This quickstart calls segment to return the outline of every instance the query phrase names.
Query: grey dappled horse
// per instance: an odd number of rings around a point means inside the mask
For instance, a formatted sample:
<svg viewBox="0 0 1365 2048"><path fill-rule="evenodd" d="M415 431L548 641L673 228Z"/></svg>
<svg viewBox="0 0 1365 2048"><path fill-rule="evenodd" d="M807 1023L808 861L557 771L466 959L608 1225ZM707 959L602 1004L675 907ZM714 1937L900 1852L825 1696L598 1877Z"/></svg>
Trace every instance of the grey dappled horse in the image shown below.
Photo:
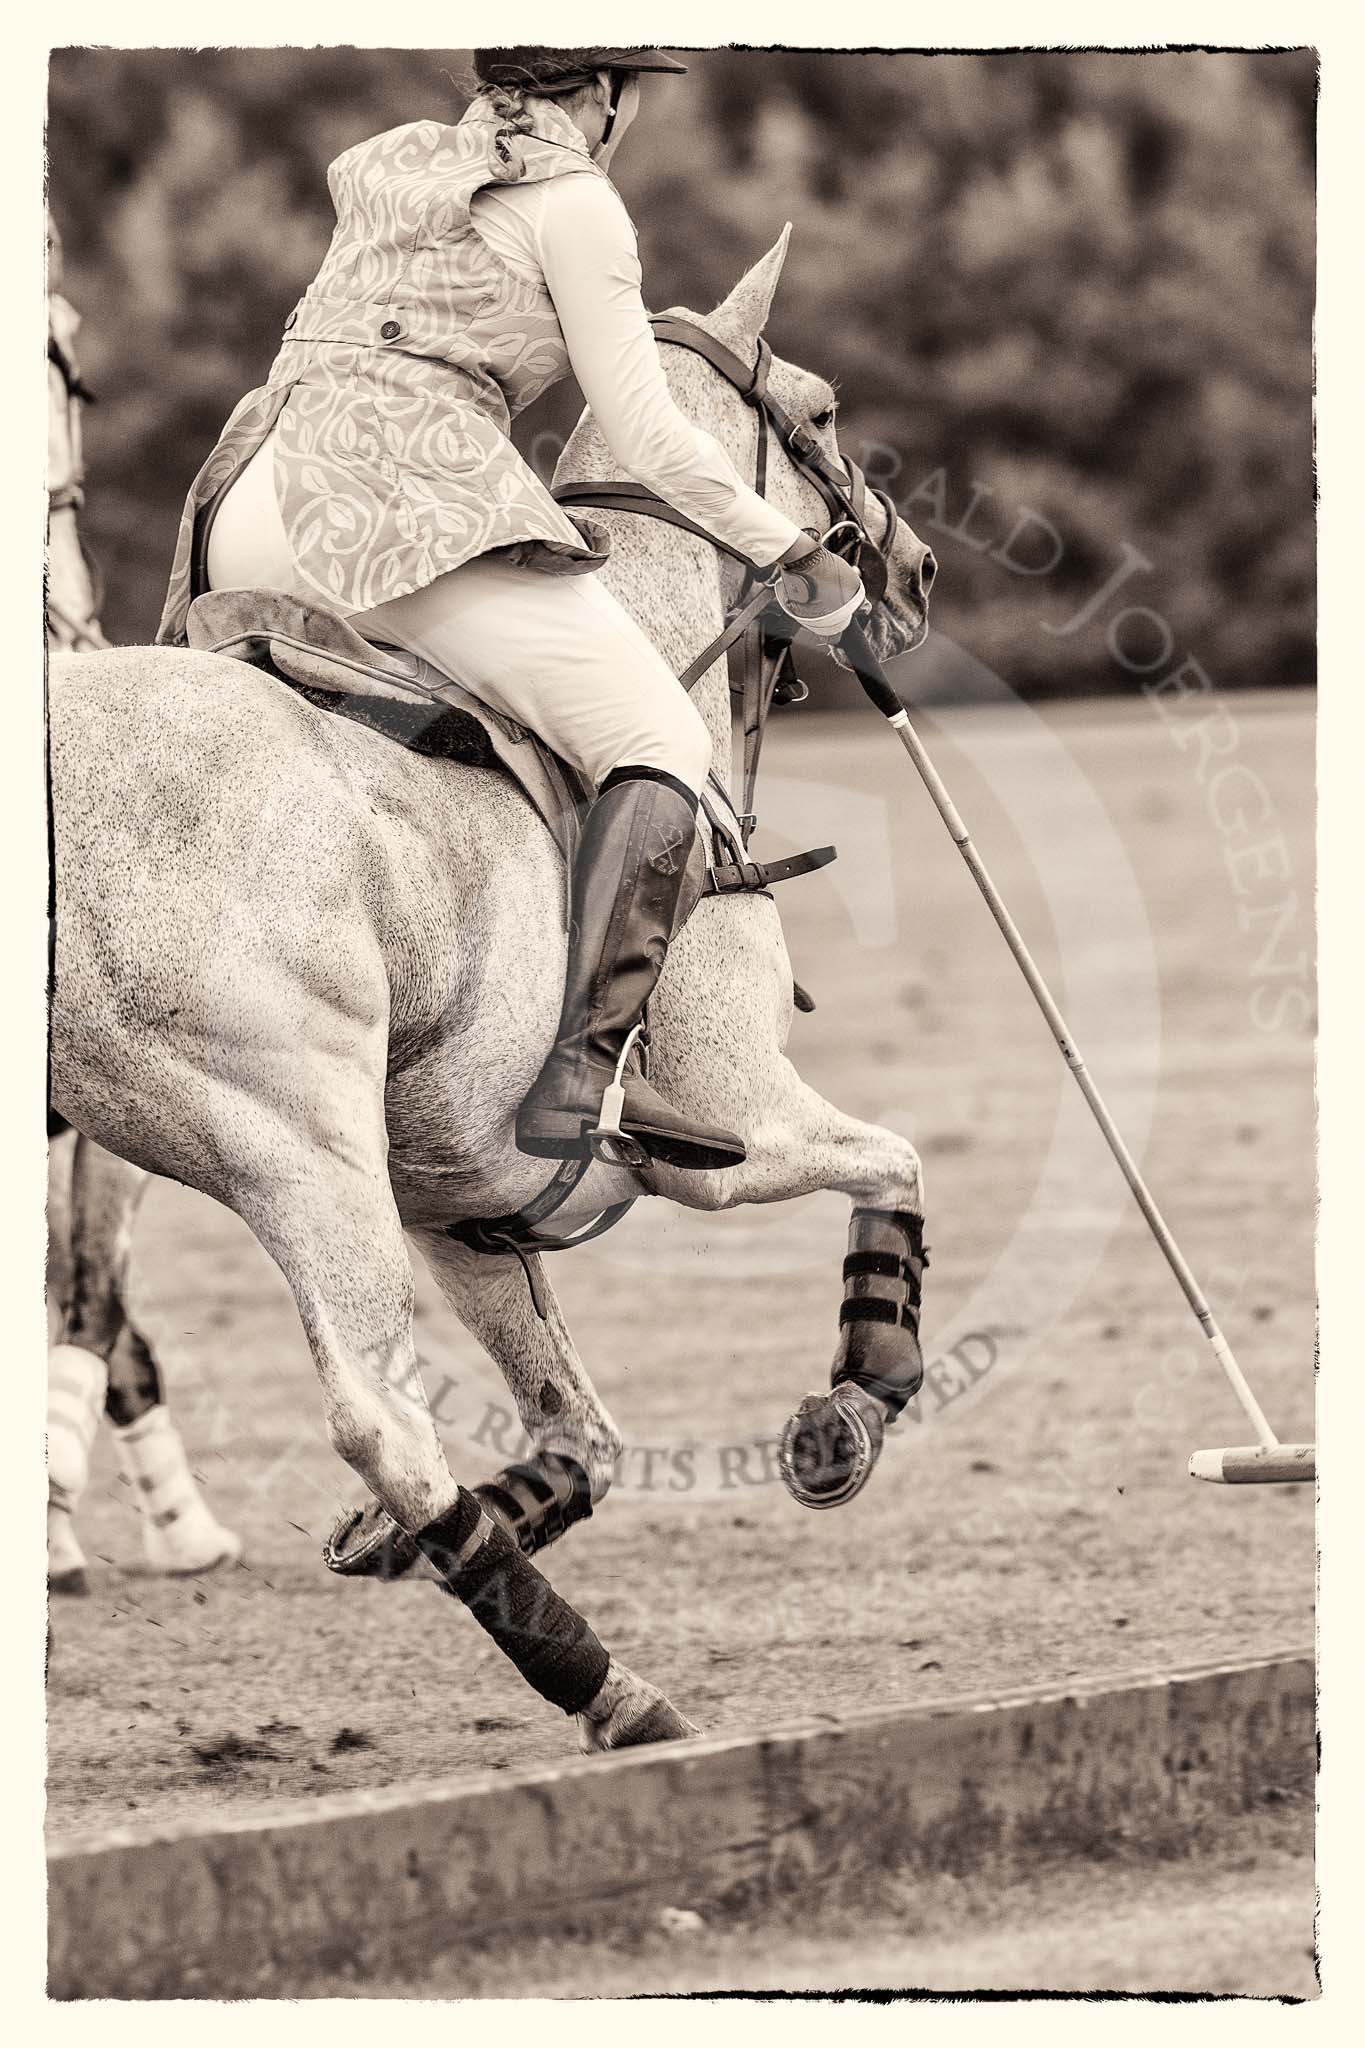
<svg viewBox="0 0 1365 2048"><path fill-rule="evenodd" d="M580 1466L595 1502L607 1491L623 1441L589 1380L544 1274L545 1317L536 1315L517 1258L480 1255L445 1234L451 1221L516 1212L545 1184L546 1167L515 1150L512 1119L554 1036L565 969L562 859L529 803L511 782L484 769L423 758L309 703L245 665L190 650L134 648L53 664L51 729L59 904L52 1082L56 1108L120 1157L210 1194L240 1214L289 1280L315 1361L331 1444L404 1531L421 1531L448 1511L454 1483L415 1372L408 1236L415 1239L451 1307L501 1368L532 1444ZM841 1189L861 1213L917 1222L924 1212L920 1160L908 1139L847 1117L804 1084L783 1053L792 1007L791 968L771 897L705 898L675 941L652 1010L652 1072L667 1095L746 1136L748 1161L721 1173L687 1173L655 1164L641 1175L646 1191L704 1211ZM609 585L678 671L718 633L737 575L708 544L663 523L613 516ZM731 386L693 353L664 352L676 398L752 474L756 417ZM579 1718L585 1747L603 1747L688 1725L617 1662ZM924 547L902 523L874 636L883 657L918 643L925 629ZM785 236L700 326L752 363L785 252ZM837 462L829 387L821 378L775 360L772 391ZM560 1229L640 1190L623 1168L593 1163ZM718 661L694 692L724 770L730 762L731 716L725 664ZM799 522L823 528L823 505L790 461L772 461L769 495ZM566 448L557 481L609 476L610 456L586 417ZM859 1251L867 1272L897 1251ZM912 1329L894 1331L919 1365Z"/></svg>

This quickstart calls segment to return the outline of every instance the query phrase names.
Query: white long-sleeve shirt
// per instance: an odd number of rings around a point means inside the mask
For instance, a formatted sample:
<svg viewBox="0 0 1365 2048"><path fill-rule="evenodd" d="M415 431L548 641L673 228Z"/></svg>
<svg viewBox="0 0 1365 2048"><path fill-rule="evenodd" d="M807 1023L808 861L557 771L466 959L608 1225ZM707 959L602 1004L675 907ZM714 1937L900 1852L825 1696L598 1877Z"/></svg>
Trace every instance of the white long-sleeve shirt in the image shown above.
<svg viewBox="0 0 1365 2048"><path fill-rule="evenodd" d="M615 460L630 477L760 566L770 565L802 536L800 528L748 486L712 435L685 418L669 392L642 298L642 280L633 226L618 194L605 179L568 174L527 186L486 186L471 201L471 218L478 234L514 274L546 284L559 318L574 375Z"/></svg>

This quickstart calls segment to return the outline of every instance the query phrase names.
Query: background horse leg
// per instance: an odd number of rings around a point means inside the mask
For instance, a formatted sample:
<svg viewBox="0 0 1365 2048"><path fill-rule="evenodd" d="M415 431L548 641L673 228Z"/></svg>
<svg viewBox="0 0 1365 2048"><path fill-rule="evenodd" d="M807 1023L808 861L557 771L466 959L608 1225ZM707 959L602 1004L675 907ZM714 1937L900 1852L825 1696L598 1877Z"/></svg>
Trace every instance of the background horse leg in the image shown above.
<svg viewBox="0 0 1365 2048"><path fill-rule="evenodd" d="M924 1373L919 1338L921 1276L925 1267L923 1173L918 1154L908 1139L845 1115L806 1085L783 1057L772 1089L760 1097L760 1114L747 1125L748 1159L740 1167L718 1175L670 1175L659 1191L695 1207L717 1209L783 1200L826 1189L844 1191L853 1201L838 1340L831 1376L831 1392L808 1395L784 1429L779 1461L787 1489L806 1506L839 1506L862 1489L880 1453L884 1431L918 1390Z"/></svg>
<svg viewBox="0 0 1365 2048"><path fill-rule="evenodd" d="M132 1224L148 1176L79 1134L71 1150L69 1182L54 1171L50 1207L50 1285L59 1309L59 1332L49 1363L49 1582L55 1591L84 1592L84 1565L73 1519L88 1480L90 1450L102 1408L113 1423L117 1459L140 1515L147 1568L169 1574L199 1572L241 1556L240 1538L215 1520L191 1472L184 1447L166 1406L163 1382L152 1349L127 1312L125 1291Z"/></svg>
<svg viewBox="0 0 1365 2048"><path fill-rule="evenodd" d="M49 1485L47 1515L49 1591L82 1596L89 1592L85 1557L77 1538L73 1516L88 1481L90 1451L105 1397L107 1367L103 1358L82 1348L65 1343L49 1350L46 1436ZM64 1329L70 1322L74 1282L71 1219L71 1185L77 1136L69 1130L52 1139L49 1147L47 1292L50 1306L56 1309L57 1329Z"/></svg>

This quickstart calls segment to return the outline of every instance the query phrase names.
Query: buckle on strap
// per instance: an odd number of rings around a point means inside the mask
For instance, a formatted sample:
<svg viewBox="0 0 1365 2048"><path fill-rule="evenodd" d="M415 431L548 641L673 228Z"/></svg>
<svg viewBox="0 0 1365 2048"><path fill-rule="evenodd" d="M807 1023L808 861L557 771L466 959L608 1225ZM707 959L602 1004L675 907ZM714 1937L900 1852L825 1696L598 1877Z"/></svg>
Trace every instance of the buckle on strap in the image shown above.
<svg viewBox="0 0 1365 2048"><path fill-rule="evenodd" d="M719 863L708 869L703 895L724 895L765 891L776 883L813 872L830 864L838 855L835 846L825 846L770 863L748 862Z"/></svg>

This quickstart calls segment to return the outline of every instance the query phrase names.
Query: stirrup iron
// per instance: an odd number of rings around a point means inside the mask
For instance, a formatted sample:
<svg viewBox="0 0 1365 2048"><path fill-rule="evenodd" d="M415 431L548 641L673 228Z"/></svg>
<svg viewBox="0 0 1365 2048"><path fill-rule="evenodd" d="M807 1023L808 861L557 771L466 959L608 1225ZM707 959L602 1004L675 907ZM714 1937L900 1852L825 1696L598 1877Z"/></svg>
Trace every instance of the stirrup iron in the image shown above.
<svg viewBox="0 0 1365 2048"><path fill-rule="evenodd" d="M597 1125L587 1132L587 1142L594 1157L603 1163L638 1171L650 1164L650 1156L644 1145L622 1130L621 1117L625 1104L624 1075L627 1062L641 1036L643 1025L643 1019L628 1034L617 1062L613 1078L604 1091Z"/></svg>

